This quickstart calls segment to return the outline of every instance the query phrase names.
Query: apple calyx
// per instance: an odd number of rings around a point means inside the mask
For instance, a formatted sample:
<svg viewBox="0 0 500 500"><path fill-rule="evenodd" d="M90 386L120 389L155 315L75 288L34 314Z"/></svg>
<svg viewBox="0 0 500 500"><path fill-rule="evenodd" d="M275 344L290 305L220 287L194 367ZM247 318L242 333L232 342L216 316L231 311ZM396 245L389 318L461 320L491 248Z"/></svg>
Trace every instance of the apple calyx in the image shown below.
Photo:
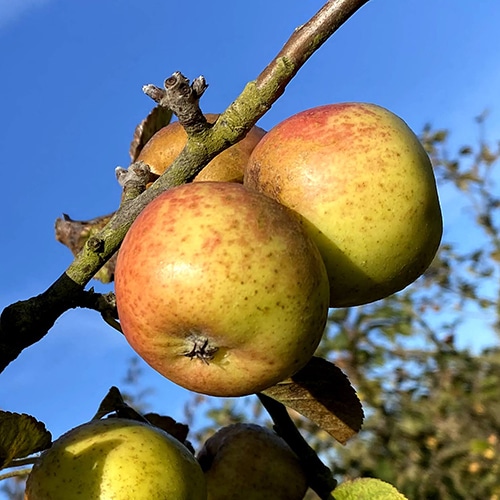
<svg viewBox="0 0 500 500"><path fill-rule="evenodd" d="M195 358L199 359L206 364L209 365L209 361L212 360L219 349L217 346L211 345L210 340L205 336L198 334L193 333L192 335L187 338L187 342L192 342L192 349L184 353L184 357L185 356L192 359L191 360Z"/></svg>

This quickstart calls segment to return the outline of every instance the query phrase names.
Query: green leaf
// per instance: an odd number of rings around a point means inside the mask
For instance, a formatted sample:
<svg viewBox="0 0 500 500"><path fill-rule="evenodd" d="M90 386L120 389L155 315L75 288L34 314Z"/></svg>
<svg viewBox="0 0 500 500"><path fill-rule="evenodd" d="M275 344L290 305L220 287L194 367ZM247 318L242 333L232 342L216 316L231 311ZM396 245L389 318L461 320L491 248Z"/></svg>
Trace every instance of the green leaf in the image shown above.
<svg viewBox="0 0 500 500"><path fill-rule="evenodd" d="M332 497L336 500L408 500L405 496L400 493L397 489L388 483L385 482L378 479L368 478L362 478L351 481L347 481L339 485L332 493Z"/></svg>
<svg viewBox="0 0 500 500"><path fill-rule="evenodd" d="M51 446L52 438L51 434L46 428L44 424L33 417L29 415L0 411L0 469L9 464L13 459L22 458L47 448Z"/></svg>

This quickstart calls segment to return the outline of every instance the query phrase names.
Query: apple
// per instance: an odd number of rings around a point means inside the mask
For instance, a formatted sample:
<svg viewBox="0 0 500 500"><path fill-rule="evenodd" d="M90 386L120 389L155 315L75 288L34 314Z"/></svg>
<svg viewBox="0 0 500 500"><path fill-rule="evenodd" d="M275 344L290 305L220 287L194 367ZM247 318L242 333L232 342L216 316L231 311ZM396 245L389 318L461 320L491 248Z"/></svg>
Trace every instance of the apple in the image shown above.
<svg viewBox="0 0 500 500"><path fill-rule="evenodd" d="M327 318L329 295L328 277L318 249L306 234L299 220L290 210L271 199L236 183L216 182L201 182L186 184L166 191L151 202L133 223L124 240L118 255L115 273L115 289L119 319L125 337L136 352L157 371L175 383L192 391L215 396L242 396L263 390L294 374L308 362L320 341Z"/></svg>
<svg viewBox="0 0 500 500"><path fill-rule="evenodd" d="M330 281L332 307L356 306L386 297L404 288L418 278L429 266L438 248L442 234L442 216L432 167L429 158L418 139L405 122L391 112L377 105L364 103L341 103L322 106L301 112L284 120L267 133L253 151L245 173L244 184L275 199L300 214L309 233L318 246L326 265Z"/></svg>
<svg viewBox="0 0 500 500"><path fill-rule="evenodd" d="M51 448L42 453L28 477L25 494L25 500L74 500L78 499L93 500L103 499L126 500L132 498L136 500L169 500L173 498L180 500L206 500L206 484L202 470L194 456L181 442L160 429L137 421L119 418L110 418L103 420L93 420L69 431L54 442Z"/></svg>
<svg viewBox="0 0 500 500"><path fill-rule="evenodd" d="M408 498L398 491L395 487L388 483L379 479L373 478L357 478L357 479L345 481L332 491L330 498L334 500L408 500Z"/></svg>
<svg viewBox="0 0 500 500"><path fill-rule="evenodd" d="M232 499L251 500L261 500L267 498L275 500L302 500L308 488L307 480L298 458L285 441L274 432L257 424L239 423L224 427L207 440L197 457L206 476L208 500L228 500Z"/></svg>
<svg viewBox="0 0 500 500"><path fill-rule="evenodd" d="M266 133L262 128L254 126L242 140L227 149L210 161L202 171L195 177L195 181L214 181L243 182L243 176L244 168L254 147ZM183 127L178 122L174 122L157 131L146 144L140 153L136 161L143 161L149 165L153 173L160 175L168 168L183 149L187 141L187 135ZM208 123L214 123L219 115L215 114L205 114Z"/></svg>

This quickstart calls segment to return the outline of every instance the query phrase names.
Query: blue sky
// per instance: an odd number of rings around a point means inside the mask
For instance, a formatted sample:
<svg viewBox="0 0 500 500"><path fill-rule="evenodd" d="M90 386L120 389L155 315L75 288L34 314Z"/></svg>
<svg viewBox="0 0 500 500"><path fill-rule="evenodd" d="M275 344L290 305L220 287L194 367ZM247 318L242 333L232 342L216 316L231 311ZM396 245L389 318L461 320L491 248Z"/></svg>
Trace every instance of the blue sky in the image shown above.
<svg viewBox="0 0 500 500"><path fill-rule="evenodd" d="M0 82L0 148L4 189L0 198L2 236L0 275L0 309L14 301L34 296L52 283L72 260L68 250L54 240L53 221L64 212L79 220L113 212L121 195L113 173L116 165L128 166L128 148L135 125L151 110L152 103L140 90L144 83L158 84L178 69L191 79L203 73L210 85L201 104L206 112L222 111L276 54L295 27L310 18L323 1L293 2L286 0L242 2L216 0L189 4L155 0L88 1L38 0L0 0L0 56L2 71ZM487 107L490 111L488 127L491 140L500 137L500 61L498 57L498 27L500 23L499 0L402 0L372 0L337 33L309 61L259 125L267 129L293 113L322 104L343 101L365 101L380 104L400 115L418 133L427 122L453 130L452 143L472 142L477 135L473 119ZM0 375L0 408L32 414L45 422L55 436L90 418L110 385L121 385L132 351L121 336L102 323L93 311L68 311L44 340L28 349ZM144 382L155 388L154 409L182 419L182 403L189 393L174 386L146 367ZM443 200L446 233L459 240L458 217L449 200Z"/></svg>

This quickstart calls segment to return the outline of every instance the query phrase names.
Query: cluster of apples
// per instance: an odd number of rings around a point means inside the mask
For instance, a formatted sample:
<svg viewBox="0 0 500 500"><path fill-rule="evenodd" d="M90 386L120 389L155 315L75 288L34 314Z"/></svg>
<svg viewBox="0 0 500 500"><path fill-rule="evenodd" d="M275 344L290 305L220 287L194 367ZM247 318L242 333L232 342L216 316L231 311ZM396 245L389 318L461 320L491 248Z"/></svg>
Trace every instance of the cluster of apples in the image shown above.
<svg viewBox="0 0 500 500"><path fill-rule="evenodd" d="M115 288L119 317L125 338L142 358L165 377L189 390L213 396L240 396L259 392L293 375L309 361L322 338L329 307L346 307L369 303L399 291L419 277L431 263L442 237L442 218L432 165L420 142L403 120L380 106L363 103L343 103L317 107L291 116L266 133L256 127L239 143L217 157L191 183L164 192L144 209L126 235L119 253L115 273ZM172 124L154 135L138 157L150 165L154 173L162 174L181 150L187 137L178 124Z"/></svg>
<svg viewBox="0 0 500 500"><path fill-rule="evenodd" d="M307 480L299 460L283 439L269 429L253 424L234 424L221 429L207 440L197 457L182 443L166 432L149 424L121 418L110 418L103 420L94 420L73 429L56 440L52 446L42 454L29 475L25 492L25 500L97 500L102 499L129 500L229 500L233 499L258 500L269 498L276 500L302 500L307 490Z"/></svg>
<svg viewBox="0 0 500 500"><path fill-rule="evenodd" d="M322 337L329 308L355 306L378 300L406 287L425 271L435 255L442 235L442 219L432 166L417 137L398 116L374 104L347 103L317 107L290 117L267 133L255 126L245 139L211 161L192 183L166 191L149 204L134 222L120 248L115 273L115 288L120 321L124 335L140 356L162 375L191 391L217 396L240 396L259 392L293 375L310 360ZM141 422L117 418L91 421L66 433L44 452L28 478L25 500L114 498L216 500L237 498L299 500L305 496L308 482L299 459L277 434L253 424L236 424L219 430L206 443L196 457L186 446L163 430ZM154 135L137 158L148 163L154 173L161 174L181 151L187 137L179 124L171 124Z"/></svg>

